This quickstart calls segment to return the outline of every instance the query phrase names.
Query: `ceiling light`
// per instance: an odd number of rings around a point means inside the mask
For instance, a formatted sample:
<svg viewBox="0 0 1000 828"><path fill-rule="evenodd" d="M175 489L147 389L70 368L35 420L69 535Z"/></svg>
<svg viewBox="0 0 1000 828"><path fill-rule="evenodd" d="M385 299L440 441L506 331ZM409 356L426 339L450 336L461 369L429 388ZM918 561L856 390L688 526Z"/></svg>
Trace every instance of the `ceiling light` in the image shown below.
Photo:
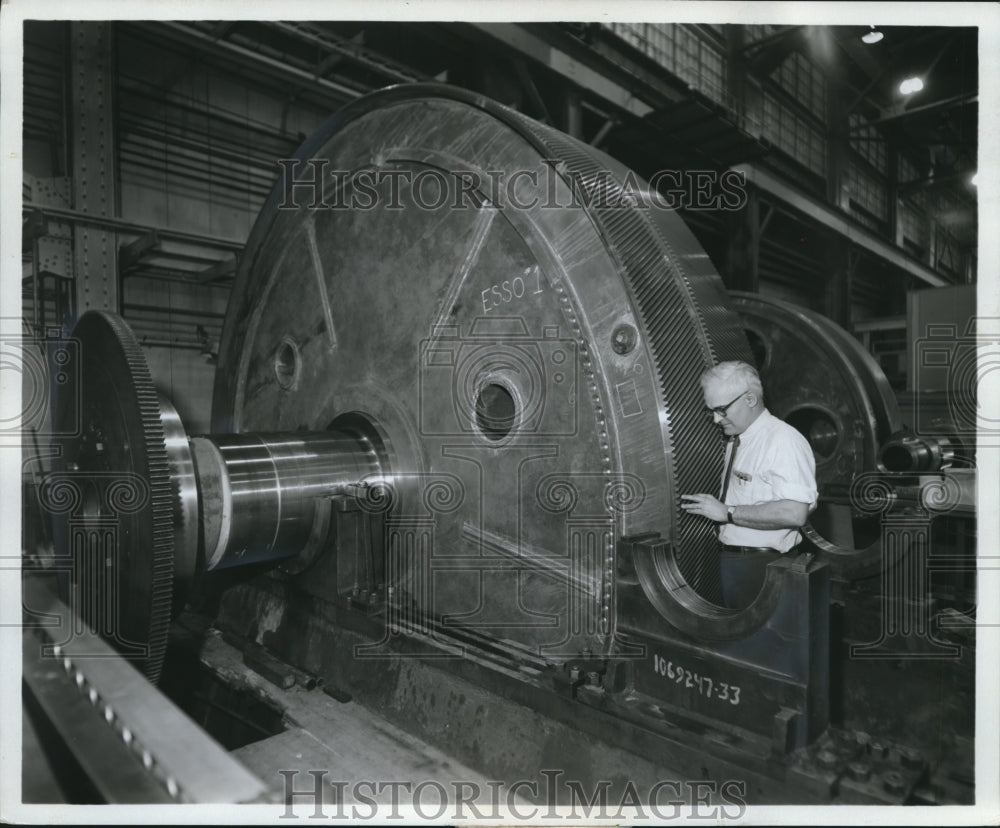
<svg viewBox="0 0 1000 828"><path fill-rule="evenodd" d="M910 95L923 89L924 85L921 78L915 76L906 79L902 81L899 87L900 93L904 95Z"/></svg>
<svg viewBox="0 0 1000 828"><path fill-rule="evenodd" d="M869 45L877 43L883 39L884 35L881 31L877 30L875 26L870 26L870 31L866 32L861 38L864 43Z"/></svg>

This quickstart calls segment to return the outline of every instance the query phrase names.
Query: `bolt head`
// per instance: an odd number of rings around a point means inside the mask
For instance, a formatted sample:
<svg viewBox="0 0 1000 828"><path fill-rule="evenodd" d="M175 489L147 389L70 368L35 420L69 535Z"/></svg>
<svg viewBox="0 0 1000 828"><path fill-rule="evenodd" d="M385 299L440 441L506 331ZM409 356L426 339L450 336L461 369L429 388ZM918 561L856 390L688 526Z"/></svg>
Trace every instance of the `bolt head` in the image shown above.
<svg viewBox="0 0 1000 828"><path fill-rule="evenodd" d="M861 782L866 781L870 778L871 772L871 767L868 762L856 761L848 764L848 772L851 778Z"/></svg>
<svg viewBox="0 0 1000 828"><path fill-rule="evenodd" d="M622 324L615 328L612 334L611 342L613 350L620 355L625 355L631 352L635 347L637 340L637 334L636 330L632 325L626 324Z"/></svg>
<svg viewBox="0 0 1000 828"><path fill-rule="evenodd" d="M903 767L912 770L920 769L924 765L922 754L917 750L909 748L905 748L900 751L900 760Z"/></svg>
<svg viewBox="0 0 1000 828"><path fill-rule="evenodd" d="M903 776L899 773L895 771L889 771L882 775L883 786L887 792L897 795L902 794L905 790L905 782Z"/></svg>

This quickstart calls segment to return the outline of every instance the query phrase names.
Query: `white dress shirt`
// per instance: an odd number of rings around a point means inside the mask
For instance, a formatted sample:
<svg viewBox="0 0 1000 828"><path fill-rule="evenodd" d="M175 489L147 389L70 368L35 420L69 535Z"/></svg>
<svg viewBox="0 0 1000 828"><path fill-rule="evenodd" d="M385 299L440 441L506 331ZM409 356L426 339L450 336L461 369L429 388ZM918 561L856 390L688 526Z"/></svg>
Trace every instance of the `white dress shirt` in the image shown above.
<svg viewBox="0 0 1000 828"><path fill-rule="evenodd" d="M815 478L815 458L804 435L766 410L741 434L725 501L730 506L754 505L781 500L791 500L815 506L818 496ZM795 529L763 530L721 523L719 536L723 545L769 547L785 552L801 542L801 534ZM723 476L733 447L730 442L727 453Z"/></svg>

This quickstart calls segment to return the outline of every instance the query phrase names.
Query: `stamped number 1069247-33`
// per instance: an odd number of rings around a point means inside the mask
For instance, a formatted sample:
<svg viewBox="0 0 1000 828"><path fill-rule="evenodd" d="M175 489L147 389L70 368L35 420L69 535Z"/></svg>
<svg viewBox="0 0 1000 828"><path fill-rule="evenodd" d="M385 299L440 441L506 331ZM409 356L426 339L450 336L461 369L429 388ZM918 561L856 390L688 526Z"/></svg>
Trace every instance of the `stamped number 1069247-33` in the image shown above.
<svg viewBox="0 0 1000 828"><path fill-rule="evenodd" d="M653 663L654 672L682 686L696 690L707 698L712 698L728 702L734 705L740 704L740 686L718 681L706 676L701 675L654 654Z"/></svg>

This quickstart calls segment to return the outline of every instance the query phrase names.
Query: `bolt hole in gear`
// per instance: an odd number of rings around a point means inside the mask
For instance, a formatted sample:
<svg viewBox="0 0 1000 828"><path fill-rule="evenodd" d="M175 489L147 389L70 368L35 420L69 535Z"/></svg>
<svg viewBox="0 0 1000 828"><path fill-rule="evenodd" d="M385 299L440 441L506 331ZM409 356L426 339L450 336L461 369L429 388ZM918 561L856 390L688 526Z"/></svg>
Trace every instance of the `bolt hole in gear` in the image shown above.
<svg viewBox="0 0 1000 828"><path fill-rule="evenodd" d="M117 619L128 640L148 649L141 663L150 680L160 675L171 616L195 582L221 568L248 574L219 586L217 625L245 636L267 629L269 645L297 669L359 677L353 696L419 730L424 719L384 695L401 677L386 665L404 653L454 657L486 688L500 680L509 696L640 755L656 748L678 759L714 751L733 769L780 788L829 725L829 566L811 555L773 563L757 600L742 610L721 607L715 527L679 508L679 494L717 489L723 456L720 434L703 412L699 374L720 360L751 360L765 348L765 386L798 388L795 399L768 398L777 415L791 410L833 480L876 465L870 444L841 423L842 412L817 391L786 382L773 331L748 296L731 302L707 256L675 211L643 208L622 195L634 175L609 156L485 98L453 88L415 85L369 95L340 110L299 149L298 167L321 158L331 171L365 171L369 176L320 176L323 192L298 193L294 165L287 167L252 230L234 285L219 351L210 435L188 436L168 401L158 398L133 333L114 314L89 312L78 321L83 377L62 406L82 405L86 436L64 444L65 467L99 487L102 474L136 477L150 496L140 507L112 516L110 506L95 507L118 526L110 589L123 598ZM59 535L66 550L80 528L67 510ZM365 209L316 209L313 196L342 205L364 203ZM430 205L421 175L449 196ZM92 539L81 546L91 561L105 560ZM451 745L466 762L478 756L464 743ZM517 189L492 186L499 170ZM815 795L807 779L797 796Z"/></svg>
<svg viewBox="0 0 1000 828"><path fill-rule="evenodd" d="M484 436L489 440L498 441L508 436L515 425L516 413L515 401L509 390L502 385L494 383L489 383L479 393L476 400L476 421Z"/></svg>
<svg viewBox="0 0 1000 828"><path fill-rule="evenodd" d="M277 346L274 365L275 375L279 386L284 389L290 389L297 382L299 365L298 358L298 350L294 343L287 339L283 339Z"/></svg>

